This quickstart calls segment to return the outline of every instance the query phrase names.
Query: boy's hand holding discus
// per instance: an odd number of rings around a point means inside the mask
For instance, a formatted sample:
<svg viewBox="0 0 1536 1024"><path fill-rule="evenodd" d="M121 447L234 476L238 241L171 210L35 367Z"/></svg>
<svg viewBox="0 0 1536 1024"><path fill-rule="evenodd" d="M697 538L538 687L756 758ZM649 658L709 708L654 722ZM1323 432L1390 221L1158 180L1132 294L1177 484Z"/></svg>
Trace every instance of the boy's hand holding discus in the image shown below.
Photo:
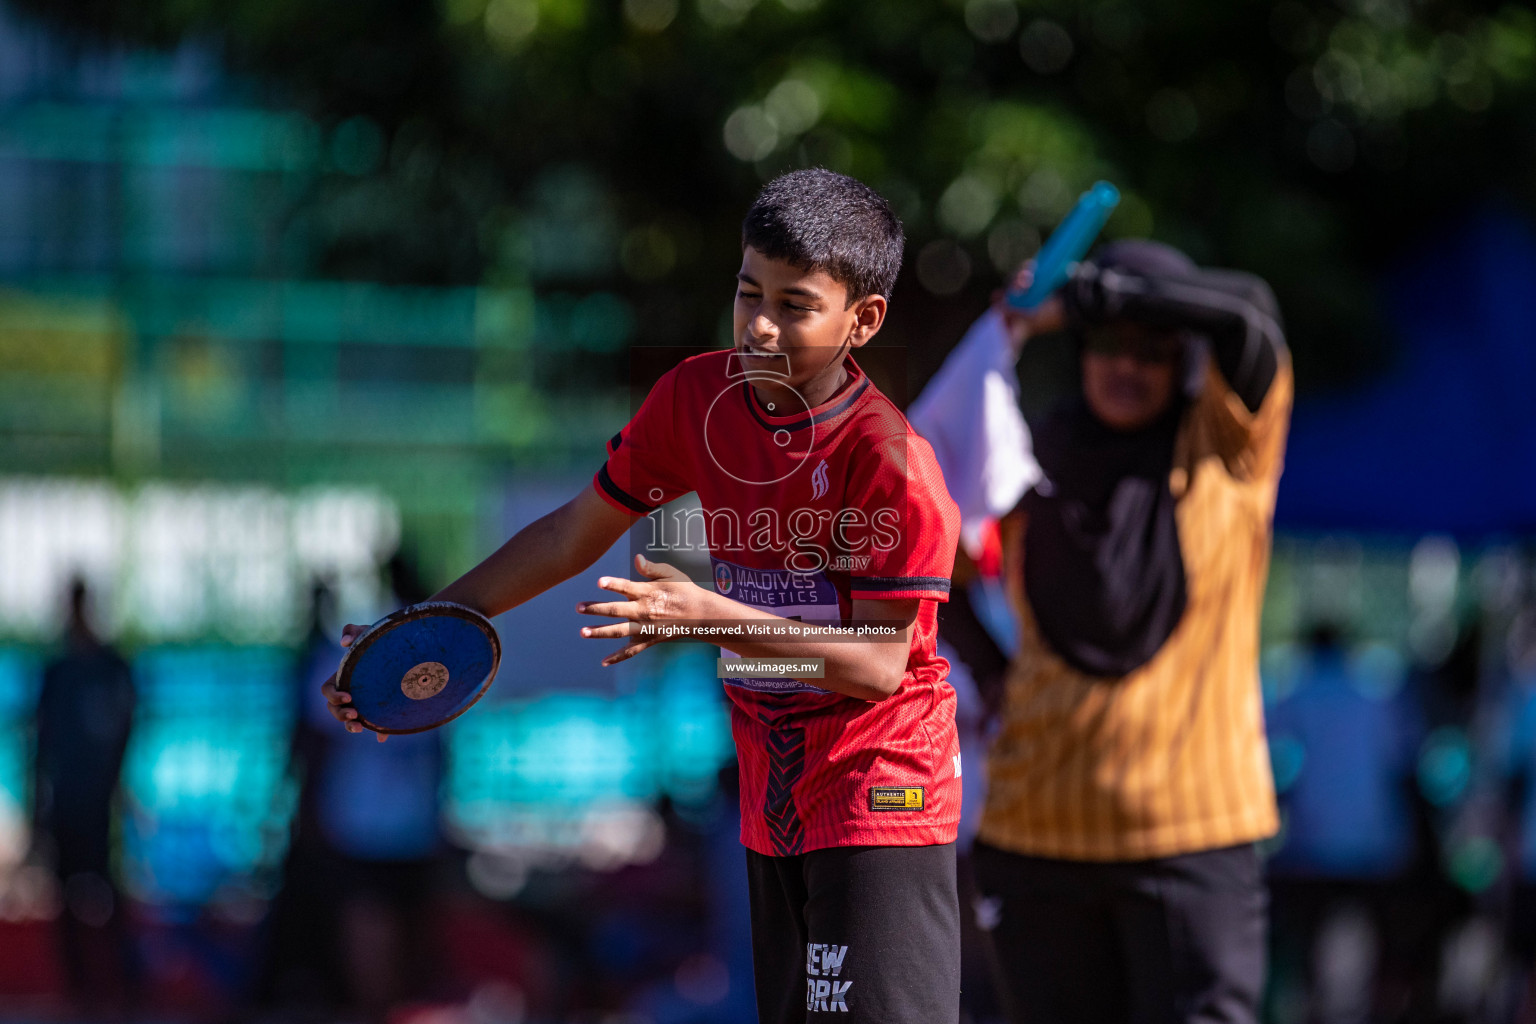
<svg viewBox="0 0 1536 1024"><path fill-rule="evenodd" d="M337 674L333 674L321 687L321 692L327 703L329 712L345 727L348 732L357 733L364 731L364 727L357 721L358 715L356 710L348 706L352 701L351 694L337 689ZM366 632L368 626L348 623L343 628L341 642L342 647L349 647L356 638ZM385 733L375 733L379 742L385 742L388 737Z"/></svg>
<svg viewBox="0 0 1536 1024"><path fill-rule="evenodd" d="M465 713L486 693L496 676L501 657L501 641L490 619L475 609L455 602L424 601L396 610L365 629L353 623L345 628L342 641L346 651L336 672L321 688L330 710L350 732L366 729L380 735L418 733L439 727Z"/></svg>

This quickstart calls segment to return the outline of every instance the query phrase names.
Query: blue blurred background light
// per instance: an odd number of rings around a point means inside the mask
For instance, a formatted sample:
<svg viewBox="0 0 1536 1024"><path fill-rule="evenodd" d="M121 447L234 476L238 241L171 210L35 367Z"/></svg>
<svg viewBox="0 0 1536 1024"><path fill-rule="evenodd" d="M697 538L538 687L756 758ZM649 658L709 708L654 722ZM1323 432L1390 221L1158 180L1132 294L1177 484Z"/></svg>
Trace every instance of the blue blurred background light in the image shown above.
<svg viewBox="0 0 1536 1024"><path fill-rule="evenodd" d="M125 880L131 893L152 903L202 904L229 880L255 877L268 886L286 848L286 826L293 809L292 781L288 771L288 738L294 721L296 704L290 654L279 647L148 648L138 656L134 669L139 690L138 718L123 768Z"/></svg>
<svg viewBox="0 0 1536 1024"><path fill-rule="evenodd" d="M1269 738L1269 750L1276 791L1282 795L1293 786L1304 768L1307 751L1301 741L1293 736L1272 733Z"/></svg>
<svg viewBox="0 0 1536 1024"><path fill-rule="evenodd" d="M29 725L41 672L37 658L29 651L0 648L0 874L13 869L26 852L31 839L29 820L33 801L31 790L31 749Z"/></svg>
<svg viewBox="0 0 1536 1024"><path fill-rule="evenodd" d="M1464 731L1453 726L1443 726L1429 735L1420 749L1418 761L1418 781L1425 796L1433 805L1442 806L1450 804L1463 794L1472 780L1473 756L1469 738Z"/></svg>
<svg viewBox="0 0 1536 1024"><path fill-rule="evenodd" d="M445 816L456 837L471 847L491 851L525 848L556 860L579 858L594 821L651 805L663 795L685 808L707 805L715 798L717 774L734 756L727 717L714 676L713 650L683 645L655 660L631 692L616 694L555 693L501 700L451 725L450 758L445 784ZM636 857L646 849L643 834L633 836Z"/></svg>

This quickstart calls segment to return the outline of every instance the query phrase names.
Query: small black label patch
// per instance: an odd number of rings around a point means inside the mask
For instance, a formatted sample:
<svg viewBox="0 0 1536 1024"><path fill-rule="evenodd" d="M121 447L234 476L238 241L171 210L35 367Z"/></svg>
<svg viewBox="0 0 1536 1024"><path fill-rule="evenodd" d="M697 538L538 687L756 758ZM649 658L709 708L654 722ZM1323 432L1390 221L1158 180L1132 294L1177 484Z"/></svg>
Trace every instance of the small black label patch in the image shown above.
<svg viewBox="0 0 1536 1024"><path fill-rule="evenodd" d="M922 811L925 806L925 787L870 787L870 810L875 811Z"/></svg>

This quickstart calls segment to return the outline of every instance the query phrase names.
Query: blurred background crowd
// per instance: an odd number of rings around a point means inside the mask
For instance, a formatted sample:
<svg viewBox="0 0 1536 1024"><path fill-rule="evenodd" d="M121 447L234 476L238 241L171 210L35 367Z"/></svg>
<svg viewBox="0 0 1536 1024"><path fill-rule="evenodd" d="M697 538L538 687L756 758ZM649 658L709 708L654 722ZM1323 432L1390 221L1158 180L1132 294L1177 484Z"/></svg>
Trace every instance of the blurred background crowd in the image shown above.
<svg viewBox="0 0 1536 1024"><path fill-rule="evenodd" d="M316 702L340 629L427 594L584 484L631 407L632 346L709 346L727 339L741 213L762 180L813 163L862 177L892 200L910 245L882 346L907 377L881 386L914 396L997 287L1095 178L1124 191L1109 236L1151 236L1270 280L1284 309L1299 387L1264 621L1266 719L1285 827L1267 847L1274 899L1268 1015L1274 1021L1536 1021L1536 415L1536 13L1523 4L1469 0L381 0L0 0L0 1018L674 1023L750 1020L752 999L729 729L709 647L669 645L611 672L576 637L573 582L499 622L510 653L488 700L440 733L379 744L337 730ZM1071 350L1041 342L1019 366L1027 416L1073 386ZM998 1019L979 949L967 948L966 1017ZM972 714L968 749L980 752L987 724Z"/></svg>

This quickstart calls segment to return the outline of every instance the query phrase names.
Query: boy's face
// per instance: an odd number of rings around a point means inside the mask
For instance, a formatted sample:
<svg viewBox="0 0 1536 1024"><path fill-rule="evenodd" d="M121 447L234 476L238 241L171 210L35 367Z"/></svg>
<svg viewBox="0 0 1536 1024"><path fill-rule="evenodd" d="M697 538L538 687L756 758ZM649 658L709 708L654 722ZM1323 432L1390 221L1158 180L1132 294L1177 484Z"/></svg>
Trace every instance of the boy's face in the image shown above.
<svg viewBox="0 0 1536 1024"><path fill-rule="evenodd" d="M751 247L744 247L734 307L734 340L744 368L778 374L789 373L783 383L798 391L834 372L845 352L844 346L861 347L879 330L888 304L882 295L862 296L849 305L847 287L822 270L806 271L782 260L772 259Z"/></svg>

